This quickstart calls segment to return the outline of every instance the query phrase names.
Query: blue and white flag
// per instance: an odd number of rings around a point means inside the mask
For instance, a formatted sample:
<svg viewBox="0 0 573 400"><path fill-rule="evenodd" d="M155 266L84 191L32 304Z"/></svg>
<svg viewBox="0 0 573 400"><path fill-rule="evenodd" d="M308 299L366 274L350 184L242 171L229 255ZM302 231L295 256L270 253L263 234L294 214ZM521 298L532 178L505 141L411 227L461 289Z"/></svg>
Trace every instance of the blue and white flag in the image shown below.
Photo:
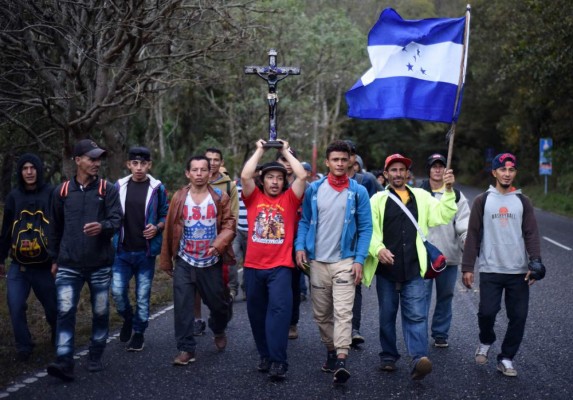
<svg viewBox="0 0 573 400"><path fill-rule="evenodd" d="M467 18L445 19L403 20L395 10L388 8L383 11L378 21L371 30L368 37L368 51L372 66L346 94L348 106L348 116L365 119L386 119L403 118L450 123L457 120L460 108L462 90L459 91L459 98L456 106L460 76L464 77L468 43L464 55L464 30Z"/></svg>

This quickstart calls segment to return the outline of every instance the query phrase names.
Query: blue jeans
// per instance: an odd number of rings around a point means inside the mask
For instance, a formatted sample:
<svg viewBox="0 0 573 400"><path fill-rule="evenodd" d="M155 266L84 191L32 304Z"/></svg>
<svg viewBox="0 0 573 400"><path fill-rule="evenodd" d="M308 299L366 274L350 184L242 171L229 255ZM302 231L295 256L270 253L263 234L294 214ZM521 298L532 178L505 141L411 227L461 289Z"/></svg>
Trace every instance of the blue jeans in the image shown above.
<svg viewBox="0 0 573 400"><path fill-rule="evenodd" d="M411 280L401 283L399 289L396 283L389 280L380 275L376 275L376 285L379 307L380 341L382 351L380 355L381 359L397 361L400 357L396 344L396 318L399 306L401 311L403 335L407 351L414 365L420 357L427 356L428 348L427 313L425 283L423 278L418 275Z"/></svg>
<svg viewBox="0 0 573 400"><path fill-rule="evenodd" d="M265 270L256 269L248 267L244 269L245 286L247 298L247 310L252 332L260 358L267 358L272 362L287 364L287 353L289 324L291 319L292 305L292 288L291 284L292 274L291 268L285 267L277 267Z"/></svg>
<svg viewBox="0 0 573 400"><path fill-rule="evenodd" d="M89 348L90 354L101 355L105 348L109 330L109 289L111 281L111 266L92 269L74 269L63 266L59 266L56 276L57 302L58 306L56 350L57 358L73 358L74 346L74 339L77 307L83 286L86 282L90 290L90 297L92 312L92 329L91 340Z"/></svg>
<svg viewBox="0 0 573 400"><path fill-rule="evenodd" d="M451 325L452 315L452 301L454 296L454 292L458 274L458 265L451 265L446 268L437 278L426 280L426 295L428 318L429 320L429 309L430 309L434 280L436 287L436 302L431 325L431 336L435 339L448 339L448 333Z"/></svg>
<svg viewBox="0 0 573 400"><path fill-rule="evenodd" d="M133 332L140 333L144 333L148 325L151 289L155 271L155 257L148 257L145 251L135 252L127 252L120 249L117 253L112 268L113 273L112 286L112 294L118 314L126 320L133 319ZM135 275L135 294L136 308L135 315L129 299L129 282Z"/></svg>
<svg viewBox="0 0 573 400"><path fill-rule="evenodd" d="M34 346L28 326L26 313L27 309L27 300L32 289L44 309L46 320L55 333L57 314L56 291L54 279L50 272L50 268L30 267L12 263L7 274L7 302L15 338L16 347L18 352L32 352Z"/></svg>

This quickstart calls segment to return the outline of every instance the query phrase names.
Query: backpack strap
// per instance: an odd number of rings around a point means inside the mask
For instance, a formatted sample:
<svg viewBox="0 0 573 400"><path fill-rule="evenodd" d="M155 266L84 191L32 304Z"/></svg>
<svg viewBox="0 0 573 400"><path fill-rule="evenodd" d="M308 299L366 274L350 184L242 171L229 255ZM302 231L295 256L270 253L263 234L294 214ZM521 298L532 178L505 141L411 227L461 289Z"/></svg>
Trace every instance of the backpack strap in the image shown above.
<svg viewBox="0 0 573 400"><path fill-rule="evenodd" d="M227 181L226 184L226 191L229 197L231 197L231 181Z"/></svg>
<svg viewBox="0 0 573 400"><path fill-rule="evenodd" d="M62 186L60 190L60 198L66 199L64 198L66 198L68 194L69 186L70 181L68 180L64 182L63 182Z"/></svg>
<svg viewBox="0 0 573 400"><path fill-rule="evenodd" d="M100 179L99 185L98 188L98 193L100 197L105 197L107 189L107 181L104 179ZM63 182L62 186L60 190L60 198L64 199L67 197L69 189L70 180L66 180L68 181Z"/></svg>
<svg viewBox="0 0 573 400"><path fill-rule="evenodd" d="M100 197L105 197L106 193L107 185L107 181L104 179L100 179L98 190L98 193Z"/></svg>

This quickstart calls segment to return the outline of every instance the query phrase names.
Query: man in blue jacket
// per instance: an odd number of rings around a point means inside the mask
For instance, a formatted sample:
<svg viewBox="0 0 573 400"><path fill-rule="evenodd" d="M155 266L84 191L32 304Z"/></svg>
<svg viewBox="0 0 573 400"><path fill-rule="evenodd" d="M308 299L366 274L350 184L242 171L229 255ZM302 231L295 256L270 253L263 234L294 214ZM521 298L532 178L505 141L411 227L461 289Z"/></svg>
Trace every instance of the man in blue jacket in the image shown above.
<svg viewBox="0 0 573 400"><path fill-rule="evenodd" d="M343 384L351 377L346 367L346 361L352 341L352 311L356 287L362 281L362 266L367 255L372 231L372 222L368 192L364 187L348 177L347 171L350 160L350 148L345 141L334 141L326 148L326 164L330 173L325 177L312 183L305 193L302 214L295 243L297 263L302 269L309 259L312 270L311 279L314 318L318 325L322 341L327 346L327 359L321 369L325 372L334 372L334 384Z"/></svg>
<svg viewBox="0 0 573 400"><path fill-rule="evenodd" d="M124 215L123 223L120 230L113 238L117 253L113 266L112 293L118 314L124 319L120 335L120 342L128 342L127 351L142 351L144 346L144 332L148 325L151 288L155 270L155 260L161 249L163 231L168 210L167 193L163 183L149 174L152 164L150 149L143 147L131 147L128 153L127 167L132 173L119 180L115 185L118 190ZM134 314L129 298L129 281L135 276L135 291L136 309Z"/></svg>
<svg viewBox="0 0 573 400"><path fill-rule="evenodd" d="M61 184L54 191L52 206L52 219L50 225L48 249L52 260L52 271L56 279L57 301L58 306L56 346L57 360L49 365L47 369L48 374L68 382L74 379L74 341L76 314L81 291L86 282L89 286L93 318L91 339L89 350L88 370L93 373L103 370L102 358L109 332L109 289L111 281L111 267L114 261L115 253L111 239L119 228L122 220L122 211L117 189L110 183L98 176L102 156L106 152L90 139L82 139L74 147L73 155L77 168L77 173L72 179Z"/></svg>

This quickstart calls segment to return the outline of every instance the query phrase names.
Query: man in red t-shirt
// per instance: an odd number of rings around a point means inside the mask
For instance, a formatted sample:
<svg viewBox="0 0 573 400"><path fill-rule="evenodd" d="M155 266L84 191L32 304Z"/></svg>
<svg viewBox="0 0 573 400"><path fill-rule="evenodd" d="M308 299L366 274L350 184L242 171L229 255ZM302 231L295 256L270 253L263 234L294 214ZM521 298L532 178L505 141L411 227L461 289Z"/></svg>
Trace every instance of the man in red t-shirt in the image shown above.
<svg viewBox="0 0 573 400"><path fill-rule="evenodd" d="M302 165L290 152L288 143L283 140L283 146L280 150L285 159L289 161L296 178L289 187L286 168L278 162L272 162L262 165L260 173L262 188L258 188L255 183L254 172L265 151L263 139L256 142L257 149L251 158L247 161L241 174L242 196L247 209L248 229L247 251L244 263L244 276L247 299L247 310L255 342L260 356L259 371L268 372L272 381L284 380L288 368L287 355L288 333L292 310L291 268L295 268L292 256L294 238L298 218L297 212L304 194L306 173Z"/></svg>

